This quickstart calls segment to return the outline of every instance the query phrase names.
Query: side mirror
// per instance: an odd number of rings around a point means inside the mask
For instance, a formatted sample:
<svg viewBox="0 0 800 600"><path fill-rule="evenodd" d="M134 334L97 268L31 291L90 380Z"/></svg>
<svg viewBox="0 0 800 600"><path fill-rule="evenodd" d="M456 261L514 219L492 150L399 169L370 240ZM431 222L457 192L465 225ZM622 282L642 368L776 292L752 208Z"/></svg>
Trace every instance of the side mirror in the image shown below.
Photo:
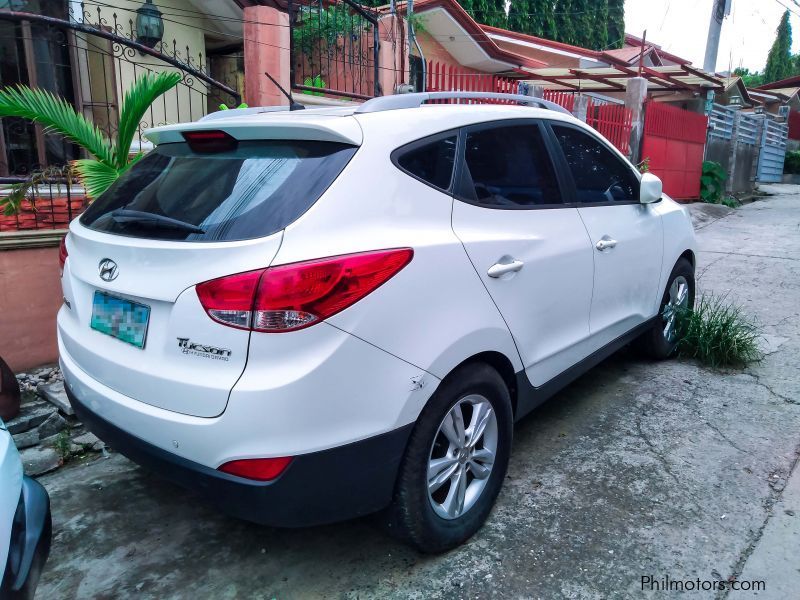
<svg viewBox="0 0 800 600"><path fill-rule="evenodd" d="M662 182L659 178L651 173L644 173L641 178L640 183L640 204L648 204L660 201L663 195Z"/></svg>

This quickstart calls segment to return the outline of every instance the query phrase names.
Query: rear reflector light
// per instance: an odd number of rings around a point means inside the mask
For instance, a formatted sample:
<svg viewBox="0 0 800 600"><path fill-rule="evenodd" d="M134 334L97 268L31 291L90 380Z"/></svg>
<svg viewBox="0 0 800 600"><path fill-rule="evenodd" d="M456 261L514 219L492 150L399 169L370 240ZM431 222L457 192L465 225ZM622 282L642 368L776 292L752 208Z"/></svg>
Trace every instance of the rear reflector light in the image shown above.
<svg viewBox="0 0 800 600"><path fill-rule="evenodd" d="M59 247L59 257L58 255L60 266L60 272L62 276L65 265L66 260L68 256L68 252L66 246L66 235L61 240Z"/></svg>
<svg viewBox="0 0 800 600"><path fill-rule="evenodd" d="M279 457L277 458L247 459L230 461L219 467L217 470L233 475L253 480L264 481L269 481L275 479L284 472L292 460L292 457Z"/></svg>
<svg viewBox="0 0 800 600"><path fill-rule="evenodd" d="M201 304L212 319L229 326L263 332L283 332L305 328L336 314L360 300L386 282L408 264L413 256L413 249L404 248L346 255L280 266L228 276L198 284L196 288Z"/></svg>
<svg viewBox="0 0 800 600"><path fill-rule="evenodd" d="M238 145L238 141L226 132L219 130L210 130L204 131L192 131L182 132L182 135L187 142L192 151L198 153L215 153L235 150Z"/></svg>

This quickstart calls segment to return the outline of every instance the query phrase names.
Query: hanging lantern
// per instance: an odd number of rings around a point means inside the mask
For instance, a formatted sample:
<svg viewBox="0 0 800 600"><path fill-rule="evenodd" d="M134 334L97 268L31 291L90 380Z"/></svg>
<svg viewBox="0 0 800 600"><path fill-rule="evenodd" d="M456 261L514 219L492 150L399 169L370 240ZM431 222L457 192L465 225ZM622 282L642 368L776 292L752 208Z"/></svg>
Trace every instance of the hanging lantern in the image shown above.
<svg viewBox="0 0 800 600"><path fill-rule="evenodd" d="M137 15L136 20L136 41L150 48L152 48L163 39L164 26L160 10L152 3L152 0L145 0L145 3L136 11Z"/></svg>

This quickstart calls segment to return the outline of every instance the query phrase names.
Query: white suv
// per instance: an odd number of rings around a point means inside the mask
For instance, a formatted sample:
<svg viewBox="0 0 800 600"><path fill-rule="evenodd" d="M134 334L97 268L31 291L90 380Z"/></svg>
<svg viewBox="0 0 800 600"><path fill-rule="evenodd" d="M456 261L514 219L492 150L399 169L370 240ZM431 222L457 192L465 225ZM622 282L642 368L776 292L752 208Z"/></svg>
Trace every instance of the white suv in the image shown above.
<svg viewBox="0 0 800 600"><path fill-rule="evenodd" d="M254 108L218 113L199 122L156 128L146 135L157 146L72 223L62 252L64 304L58 316L59 350L68 392L77 415L100 437L128 457L212 498L227 513L267 525L298 526L330 522L385 510L392 528L423 551L443 551L469 538L485 520L499 492L509 459L513 424L570 381L637 336L652 356L666 358L676 349L676 309L694 302L694 234L687 212L662 194L659 179L639 172L603 138L557 106L525 96L491 97L495 104L450 104L444 99L474 95L438 93L383 97L353 107L283 112Z"/></svg>

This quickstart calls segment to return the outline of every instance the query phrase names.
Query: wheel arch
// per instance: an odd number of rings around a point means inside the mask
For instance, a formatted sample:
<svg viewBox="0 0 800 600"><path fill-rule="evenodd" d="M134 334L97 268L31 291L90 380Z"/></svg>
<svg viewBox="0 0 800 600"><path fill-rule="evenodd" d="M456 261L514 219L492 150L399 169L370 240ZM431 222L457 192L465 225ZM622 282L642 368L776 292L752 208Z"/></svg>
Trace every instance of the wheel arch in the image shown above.
<svg viewBox="0 0 800 600"><path fill-rule="evenodd" d="M679 257L678 260L682 259L686 259L691 264L692 268L696 268L696 260L694 252L690 249L686 249Z"/></svg>
<svg viewBox="0 0 800 600"><path fill-rule="evenodd" d="M505 383L510 395L513 415L516 416L517 412L517 404L518 392L516 379L516 375L512 361L507 356L500 352L496 351L484 351L469 357L451 369L442 381L445 381L461 368L471 363L483 363L489 365L497 371Z"/></svg>

